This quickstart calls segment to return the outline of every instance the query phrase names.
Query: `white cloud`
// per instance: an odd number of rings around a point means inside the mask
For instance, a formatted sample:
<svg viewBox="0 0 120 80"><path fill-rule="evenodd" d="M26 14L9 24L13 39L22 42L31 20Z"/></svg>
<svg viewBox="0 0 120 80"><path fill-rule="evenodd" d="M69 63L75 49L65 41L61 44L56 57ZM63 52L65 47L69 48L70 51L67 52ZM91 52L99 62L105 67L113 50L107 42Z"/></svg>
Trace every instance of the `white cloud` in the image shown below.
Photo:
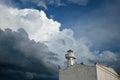
<svg viewBox="0 0 120 80"><path fill-rule="evenodd" d="M3 7L5 6L0 6L0 11L1 9L0 16L0 25L2 29L6 28L10 28L14 30L16 30L20 28L21 28L25 29L28 33L31 39L35 39L37 41L45 41L49 39L49 38L53 36L59 32L60 23L57 23L59 22L52 20L54 19L49 19L47 18L45 13L43 12L45 11L40 11L32 9L25 9L21 10L23 9L20 10L11 8Z"/></svg>
<svg viewBox="0 0 120 80"><path fill-rule="evenodd" d="M88 0L68 0L64 1L60 0L20 0L21 3L22 1L22 5L25 6L27 5L25 4L29 5L28 4L34 4L35 6L44 8L45 10L48 9L48 5L53 5L59 7L60 6L64 6L68 3L79 4L77 5L86 6L88 4ZM19 3L17 3L13 0L0 0L0 4L5 4L7 6L16 7L20 7L21 4ZM66 4L66 2L67 2L67 3ZM31 5L31 6L32 6L33 5Z"/></svg>
<svg viewBox="0 0 120 80"><path fill-rule="evenodd" d="M85 6L88 4L88 0L68 0L69 2L80 5Z"/></svg>
<svg viewBox="0 0 120 80"><path fill-rule="evenodd" d="M38 5L36 6L40 6L44 8L45 9L47 9L46 0L32 0L31 2L35 3L36 4ZM29 0L27 0L27 1L28 1ZM23 0L23 2L24 2L24 1Z"/></svg>
<svg viewBox="0 0 120 80"><path fill-rule="evenodd" d="M36 4L38 6L40 6L44 8L45 9L49 8L46 6L48 5L53 5L60 6L64 6L66 4L62 3L61 4L61 0L20 0L24 3L29 2Z"/></svg>
<svg viewBox="0 0 120 80"><path fill-rule="evenodd" d="M65 29L62 31L60 31L60 28L61 24L59 22L55 21L52 19L47 18L46 13L45 15L44 11L40 11L33 9L25 9L9 8L5 6L1 5L0 6L0 28L5 29L5 28L9 28L16 31L17 29L22 28L26 30L29 35L30 39L34 39L35 41L39 41L47 45L50 51L51 51L57 54L60 59L60 62L62 65L65 60L64 55L65 55L67 50L69 49L73 49L75 52L78 59L77 60L78 62L83 61L87 63L89 62L89 58L91 60L96 60L97 58L104 59L108 61L112 59L113 61L116 57L114 53L106 52L101 53L100 58L98 53L98 55L96 55L90 51L90 48L92 43L86 38L81 38L80 40L76 40L74 37L74 32L70 29ZM111 55L113 56L115 57L111 57Z"/></svg>
<svg viewBox="0 0 120 80"><path fill-rule="evenodd" d="M117 57L113 52L109 51L104 51L99 55L99 59L100 59L105 62L105 61L109 61L107 62L117 60Z"/></svg>

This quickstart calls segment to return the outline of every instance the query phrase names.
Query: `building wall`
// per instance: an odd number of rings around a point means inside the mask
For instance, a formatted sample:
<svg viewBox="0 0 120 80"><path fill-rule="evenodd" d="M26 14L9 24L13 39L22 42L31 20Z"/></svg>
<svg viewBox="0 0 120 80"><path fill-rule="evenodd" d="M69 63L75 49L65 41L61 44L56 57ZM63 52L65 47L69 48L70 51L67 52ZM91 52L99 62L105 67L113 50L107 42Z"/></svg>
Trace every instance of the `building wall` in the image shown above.
<svg viewBox="0 0 120 80"><path fill-rule="evenodd" d="M74 65L69 67L65 69L59 69L59 80L97 80L97 77L96 70L95 66L87 66L83 64L76 64Z"/></svg>
<svg viewBox="0 0 120 80"><path fill-rule="evenodd" d="M113 69L105 67L105 66L100 65L96 65L97 75L97 80L120 80L119 77L119 76Z"/></svg>

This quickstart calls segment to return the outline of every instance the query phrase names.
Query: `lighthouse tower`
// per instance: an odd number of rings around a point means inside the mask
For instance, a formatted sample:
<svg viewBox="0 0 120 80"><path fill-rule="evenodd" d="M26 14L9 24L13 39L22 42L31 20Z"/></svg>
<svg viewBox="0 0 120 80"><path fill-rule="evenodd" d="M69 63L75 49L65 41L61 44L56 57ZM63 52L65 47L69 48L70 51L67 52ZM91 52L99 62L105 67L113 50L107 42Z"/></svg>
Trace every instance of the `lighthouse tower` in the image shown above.
<svg viewBox="0 0 120 80"><path fill-rule="evenodd" d="M67 53L66 55L65 53L65 57L67 60L67 65L68 67L74 65L74 59L76 59L76 58L72 50L68 50Z"/></svg>

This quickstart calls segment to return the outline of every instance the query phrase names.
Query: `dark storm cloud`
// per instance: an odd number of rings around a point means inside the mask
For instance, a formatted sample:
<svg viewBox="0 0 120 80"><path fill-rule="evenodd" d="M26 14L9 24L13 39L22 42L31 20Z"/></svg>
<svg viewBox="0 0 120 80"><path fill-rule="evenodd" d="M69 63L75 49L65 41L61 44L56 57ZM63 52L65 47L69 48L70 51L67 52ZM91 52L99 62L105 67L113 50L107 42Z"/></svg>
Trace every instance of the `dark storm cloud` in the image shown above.
<svg viewBox="0 0 120 80"><path fill-rule="evenodd" d="M53 53L48 50L47 46L42 43L38 42L33 41L35 40L30 40L27 34L23 29L19 29L18 31L13 31L10 29L5 29L5 31L4 31L0 29L0 80L20 80L27 79L35 80L39 79L40 80L48 80L48 79L52 80L56 80L57 78L57 67L54 65L53 65L52 61L56 60L60 60L57 57L57 55Z"/></svg>

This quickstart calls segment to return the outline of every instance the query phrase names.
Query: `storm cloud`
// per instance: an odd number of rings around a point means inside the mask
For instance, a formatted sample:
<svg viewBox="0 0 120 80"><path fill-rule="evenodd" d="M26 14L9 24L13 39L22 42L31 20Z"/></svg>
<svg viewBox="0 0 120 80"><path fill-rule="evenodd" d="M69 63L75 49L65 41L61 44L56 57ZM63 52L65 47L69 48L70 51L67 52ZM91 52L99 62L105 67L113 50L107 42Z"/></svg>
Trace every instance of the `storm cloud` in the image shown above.
<svg viewBox="0 0 120 80"><path fill-rule="evenodd" d="M27 79L35 80L39 79L46 80L48 79L55 80L57 79L57 74L56 76L57 71L57 67L52 63L52 61L56 60L54 61L60 60L57 57L57 55L49 51L48 47L42 43L38 42L33 41L35 40L30 40L27 33L22 29L20 29L17 31L13 31L10 29L5 29L4 31L0 29L0 75L1 75L0 79L5 80L16 80ZM53 67L54 65L54 69Z"/></svg>

